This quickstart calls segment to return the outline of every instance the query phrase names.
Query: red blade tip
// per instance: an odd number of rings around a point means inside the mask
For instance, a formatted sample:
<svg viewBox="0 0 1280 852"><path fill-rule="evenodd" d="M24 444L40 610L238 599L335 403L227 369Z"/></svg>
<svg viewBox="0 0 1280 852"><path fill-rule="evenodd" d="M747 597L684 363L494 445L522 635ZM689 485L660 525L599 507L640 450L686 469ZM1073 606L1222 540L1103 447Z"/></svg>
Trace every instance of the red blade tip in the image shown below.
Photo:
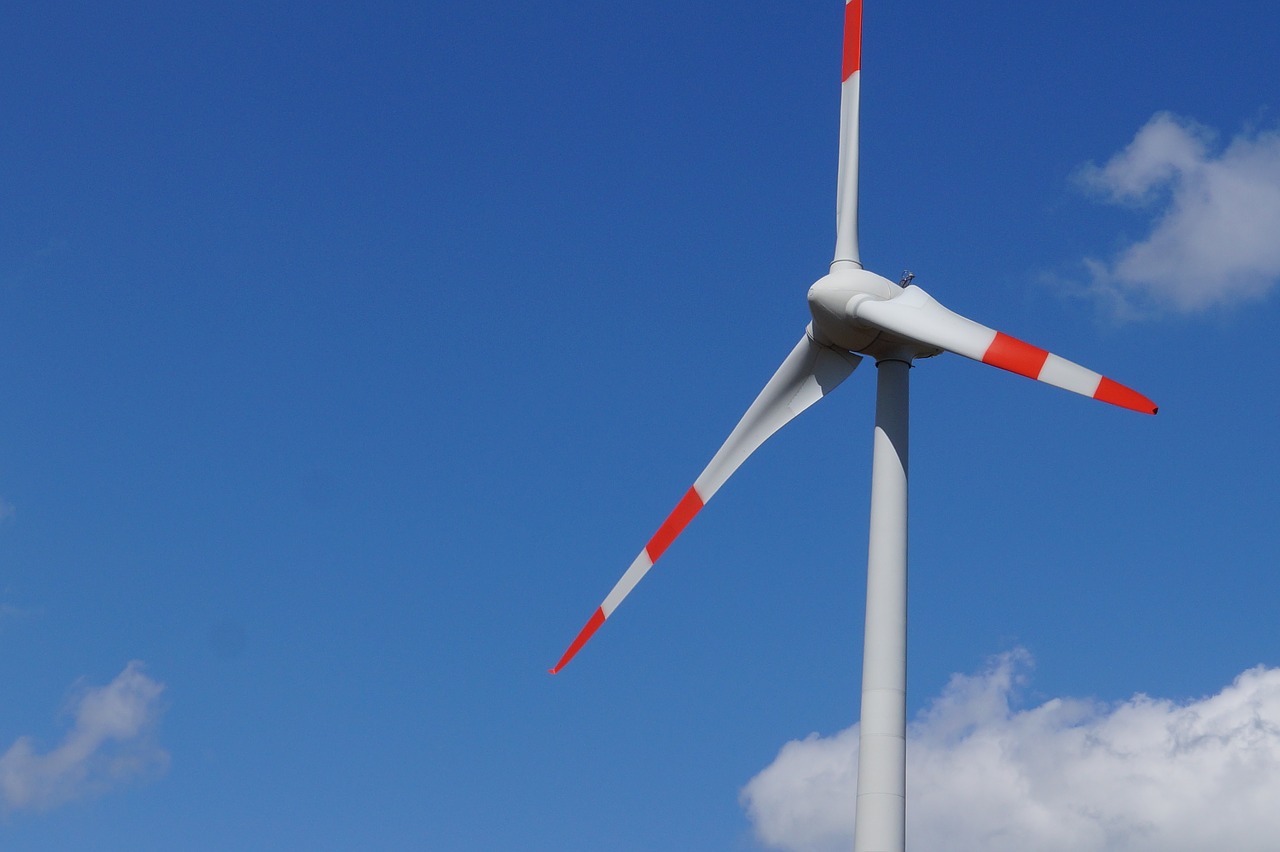
<svg viewBox="0 0 1280 852"><path fill-rule="evenodd" d="M579 633L563 656L555 666L549 670L549 674L557 674L576 654L582 646L586 643L605 620L605 615L602 608L598 608Z"/></svg>
<svg viewBox="0 0 1280 852"><path fill-rule="evenodd" d="M1108 378L1103 377L1094 395L1095 399L1142 413L1156 414L1159 410L1152 400L1137 392Z"/></svg>

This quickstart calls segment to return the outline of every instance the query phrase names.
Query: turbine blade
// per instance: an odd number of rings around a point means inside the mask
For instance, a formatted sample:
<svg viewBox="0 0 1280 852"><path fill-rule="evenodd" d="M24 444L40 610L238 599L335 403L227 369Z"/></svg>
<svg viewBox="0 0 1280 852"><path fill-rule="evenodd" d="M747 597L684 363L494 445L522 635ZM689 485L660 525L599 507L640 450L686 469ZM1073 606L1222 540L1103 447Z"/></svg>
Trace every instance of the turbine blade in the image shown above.
<svg viewBox="0 0 1280 852"><path fill-rule="evenodd" d="M851 374L861 360L859 356L816 343L807 331L757 397L722 446L596 610L550 673L558 673L576 654L650 569L692 519L745 460L767 439L792 419L832 390Z"/></svg>
<svg viewBox="0 0 1280 852"><path fill-rule="evenodd" d="M860 108L860 82L862 15L863 0L846 0L843 55L838 171L837 180L837 239L833 263L851 262L861 269L858 241L859 116Z"/></svg>
<svg viewBox="0 0 1280 852"><path fill-rule="evenodd" d="M1105 402L1144 413L1155 414L1158 408L1152 401L1140 393L1066 359L970 320L949 310L916 285L909 285L898 296L885 300L866 299L855 306L854 313L858 319L896 335L939 348Z"/></svg>

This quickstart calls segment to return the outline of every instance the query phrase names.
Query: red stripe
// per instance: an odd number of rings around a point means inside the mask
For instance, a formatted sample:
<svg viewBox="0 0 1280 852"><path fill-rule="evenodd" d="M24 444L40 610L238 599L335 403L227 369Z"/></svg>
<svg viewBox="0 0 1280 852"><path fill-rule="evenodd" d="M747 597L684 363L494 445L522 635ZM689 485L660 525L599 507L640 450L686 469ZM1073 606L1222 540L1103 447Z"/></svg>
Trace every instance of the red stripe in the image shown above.
<svg viewBox="0 0 1280 852"><path fill-rule="evenodd" d="M1108 378L1103 376L1093 398L1125 408L1144 413L1157 414L1158 408L1150 399L1139 393Z"/></svg>
<svg viewBox="0 0 1280 852"><path fill-rule="evenodd" d="M842 81L847 79L855 72L860 70L861 39L862 21L862 0L852 0L846 3L845 16L843 66Z"/></svg>
<svg viewBox="0 0 1280 852"><path fill-rule="evenodd" d="M601 625L605 622L606 618L602 608L598 608L567 650L555 667L549 670L551 674L556 674L574 657L579 650L591 637Z"/></svg>
<svg viewBox="0 0 1280 852"><path fill-rule="evenodd" d="M1049 354L1047 351L1026 343L1010 336L998 332L981 359L984 363L1032 378L1037 379Z"/></svg>
<svg viewBox="0 0 1280 852"><path fill-rule="evenodd" d="M703 501L692 486L645 547L651 562L656 562L674 540L703 506Z"/></svg>

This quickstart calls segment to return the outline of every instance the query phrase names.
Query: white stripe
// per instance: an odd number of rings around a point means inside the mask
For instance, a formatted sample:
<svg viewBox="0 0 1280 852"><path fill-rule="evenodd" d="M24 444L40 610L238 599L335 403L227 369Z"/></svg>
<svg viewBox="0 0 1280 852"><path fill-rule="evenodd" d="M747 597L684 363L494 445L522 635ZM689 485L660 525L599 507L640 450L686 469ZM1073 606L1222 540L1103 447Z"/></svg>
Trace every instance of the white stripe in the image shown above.
<svg viewBox="0 0 1280 852"><path fill-rule="evenodd" d="M1038 380L1089 397L1093 397L1102 379L1101 375L1050 352L1039 374Z"/></svg>
<svg viewBox="0 0 1280 852"><path fill-rule="evenodd" d="M646 549L639 554L602 603L600 607L607 619L614 610L651 568L653 564L649 557Z"/></svg>

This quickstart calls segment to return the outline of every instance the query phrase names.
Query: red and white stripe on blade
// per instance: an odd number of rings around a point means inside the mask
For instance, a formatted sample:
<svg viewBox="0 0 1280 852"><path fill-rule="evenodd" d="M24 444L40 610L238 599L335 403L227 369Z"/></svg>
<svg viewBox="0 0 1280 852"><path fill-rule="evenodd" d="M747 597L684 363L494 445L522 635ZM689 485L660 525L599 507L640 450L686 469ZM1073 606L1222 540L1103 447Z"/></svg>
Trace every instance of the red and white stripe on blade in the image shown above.
<svg viewBox="0 0 1280 852"><path fill-rule="evenodd" d="M900 336L933 346L1095 399L1144 413L1155 414L1158 407L1145 396L1108 378L1054 354L984 326L949 310L916 285L909 285L899 296L886 300L868 299L857 304L854 310L858 319Z"/></svg>
<svg viewBox="0 0 1280 852"><path fill-rule="evenodd" d="M806 333L769 381L708 465L635 559L577 636L551 672L559 672L613 612L692 519L742 463L767 439L792 419L832 390L851 374L861 360L859 356L818 344Z"/></svg>
<svg viewBox="0 0 1280 852"><path fill-rule="evenodd" d="M857 223L859 154L858 150L862 16L862 0L847 0L845 14L838 173L837 178L837 239L833 263L844 261L860 266Z"/></svg>

